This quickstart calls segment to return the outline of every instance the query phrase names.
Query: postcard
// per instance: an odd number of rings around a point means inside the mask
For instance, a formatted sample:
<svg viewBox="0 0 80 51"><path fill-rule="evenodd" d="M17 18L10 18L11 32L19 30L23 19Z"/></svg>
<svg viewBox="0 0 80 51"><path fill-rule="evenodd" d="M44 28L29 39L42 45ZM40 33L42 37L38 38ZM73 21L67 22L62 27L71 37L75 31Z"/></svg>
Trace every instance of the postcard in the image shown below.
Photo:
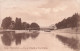
<svg viewBox="0 0 80 51"><path fill-rule="evenodd" d="M0 51L80 51L80 0L0 0Z"/></svg>

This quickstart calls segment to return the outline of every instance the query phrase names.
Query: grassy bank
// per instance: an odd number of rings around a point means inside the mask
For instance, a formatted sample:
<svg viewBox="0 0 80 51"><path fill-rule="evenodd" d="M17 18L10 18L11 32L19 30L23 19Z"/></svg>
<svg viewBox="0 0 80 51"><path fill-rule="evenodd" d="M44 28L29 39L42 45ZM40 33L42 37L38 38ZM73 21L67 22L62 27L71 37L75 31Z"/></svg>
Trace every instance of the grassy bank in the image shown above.
<svg viewBox="0 0 80 51"><path fill-rule="evenodd" d="M65 33L76 34L80 34L80 28L79 26L77 30L77 28L73 28L72 30L72 28L68 28L55 30L57 32L61 33Z"/></svg>

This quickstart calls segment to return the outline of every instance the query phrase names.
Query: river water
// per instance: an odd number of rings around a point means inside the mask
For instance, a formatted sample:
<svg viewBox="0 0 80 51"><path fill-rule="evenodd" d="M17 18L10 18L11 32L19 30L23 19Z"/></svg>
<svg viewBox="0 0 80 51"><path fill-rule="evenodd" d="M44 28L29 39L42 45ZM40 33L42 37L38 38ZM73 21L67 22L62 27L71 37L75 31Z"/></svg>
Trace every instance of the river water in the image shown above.
<svg viewBox="0 0 80 51"><path fill-rule="evenodd" d="M10 46L7 46L3 44L1 36L2 38L3 34L0 34L0 51L77 51L71 48L66 45L65 45L57 38L56 37L57 33L53 31L52 32L48 32L40 31L38 36L36 38L32 38L31 36L24 40L21 40L21 44L17 45L16 46L15 40L13 41L12 42ZM64 32L64 34L65 34L65 33Z"/></svg>

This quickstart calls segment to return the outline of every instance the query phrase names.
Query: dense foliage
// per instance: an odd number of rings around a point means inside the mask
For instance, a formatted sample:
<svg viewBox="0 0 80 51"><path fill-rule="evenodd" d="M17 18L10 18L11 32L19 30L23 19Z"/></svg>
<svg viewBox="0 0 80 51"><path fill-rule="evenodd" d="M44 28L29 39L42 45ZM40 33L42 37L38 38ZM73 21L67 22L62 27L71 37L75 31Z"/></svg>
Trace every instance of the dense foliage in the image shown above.
<svg viewBox="0 0 80 51"><path fill-rule="evenodd" d="M78 21L80 20L78 20L80 16L79 17L78 13L76 13L72 16L67 18L68 19L64 19L60 22L58 23L56 23L56 27L59 29L67 28L71 28L69 27L73 28L78 26Z"/></svg>
<svg viewBox="0 0 80 51"><path fill-rule="evenodd" d="M3 19L2 24L3 29L10 29L14 30L12 29L17 30L30 30L28 29L33 30L39 30L40 28L40 26L36 23L31 23L31 26L30 24L26 22L22 22L21 19L22 18L16 18L16 20L14 22L11 17L7 17Z"/></svg>
<svg viewBox="0 0 80 51"><path fill-rule="evenodd" d="M11 23L12 19L11 17L7 17L3 19L2 22L1 27L2 25L3 29L8 29Z"/></svg>

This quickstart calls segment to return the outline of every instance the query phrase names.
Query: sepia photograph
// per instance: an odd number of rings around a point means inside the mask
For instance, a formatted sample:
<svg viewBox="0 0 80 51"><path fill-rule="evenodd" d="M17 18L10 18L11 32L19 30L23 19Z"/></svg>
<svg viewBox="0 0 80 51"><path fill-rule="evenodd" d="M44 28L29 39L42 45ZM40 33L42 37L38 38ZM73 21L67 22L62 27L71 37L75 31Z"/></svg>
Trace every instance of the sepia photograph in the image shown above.
<svg viewBox="0 0 80 51"><path fill-rule="evenodd" d="M0 0L0 51L80 51L80 0Z"/></svg>

